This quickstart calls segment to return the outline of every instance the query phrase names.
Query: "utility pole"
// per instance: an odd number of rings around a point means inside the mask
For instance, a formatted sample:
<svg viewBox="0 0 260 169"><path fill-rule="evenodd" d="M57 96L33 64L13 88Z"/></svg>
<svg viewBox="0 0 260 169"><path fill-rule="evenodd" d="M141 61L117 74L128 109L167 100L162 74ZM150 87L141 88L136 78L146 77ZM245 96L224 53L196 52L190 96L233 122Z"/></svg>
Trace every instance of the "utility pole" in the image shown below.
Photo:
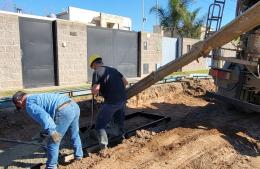
<svg viewBox="0 0 260 169"><path fill-rule="evenodd" d="M146 21L144 10L145 6L144 8L144 0L142 0L142 31L144 31L144 25Z"/></svg>
<svg viewBox="0 0 260 169"><path fill-rule="evenodd" d="M156 0L156 25L158 25L158 8L159 10L158 0Z"/></svg>

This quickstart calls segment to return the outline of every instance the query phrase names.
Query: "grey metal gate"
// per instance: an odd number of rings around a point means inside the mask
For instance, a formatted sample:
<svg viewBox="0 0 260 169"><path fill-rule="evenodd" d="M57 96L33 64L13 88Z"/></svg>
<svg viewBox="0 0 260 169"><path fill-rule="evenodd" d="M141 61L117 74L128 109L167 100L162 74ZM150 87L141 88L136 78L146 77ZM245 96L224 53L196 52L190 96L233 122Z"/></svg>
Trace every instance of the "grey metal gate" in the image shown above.
<svg viewBox="0 0 260 169"><path fill-rule="evenodd" d="M22 64L23 84L25 88L51 86L55 85L54 57L53 29L53 25L52 21L27 18L19 17L20 36L20 40L22 52Z"/></svg>
<svg viewBox="0 0 260 169"><path fill-rule="evenodd" d="M98 54L102 57L105 64L106 65L113 67L119 70L124 76L128 77L137 77L138 73L138 32L119 30L111 29L96 27L87 27L87 53L89 57L92 54ZM92 71L88 67L88 80L91 81L92 77Z"/></svg>

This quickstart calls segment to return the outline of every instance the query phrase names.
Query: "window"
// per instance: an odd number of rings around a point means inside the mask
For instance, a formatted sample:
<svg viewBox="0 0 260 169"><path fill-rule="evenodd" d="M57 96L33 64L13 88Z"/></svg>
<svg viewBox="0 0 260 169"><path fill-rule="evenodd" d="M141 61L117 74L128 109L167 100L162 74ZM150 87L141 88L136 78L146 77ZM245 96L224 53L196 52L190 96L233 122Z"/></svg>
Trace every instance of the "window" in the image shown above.
<svg viewBox="0 0 260 169"><path fill-rule="evenodd" d="M147 50L147 41L145 41L143 42L144 48L144 50Z"/></svg>
<svg viewBox="0 0 260 169"><path fill-rule="evenodd" d="M107 28L113 28L114 27L115 23L113 23L107 22Z"/></svg>
<svg viewBox="0 0 260 169"><path fill-rule="evenodd" d="M191 49L191 45L187 45L187 51L188 53Z"/></svg>
<svg viewBox="0 0 260 169"><path fill-rule="evenodd" d="M149 64L145 63L143 65L143 74L148 74L149 72Z"/></svg>

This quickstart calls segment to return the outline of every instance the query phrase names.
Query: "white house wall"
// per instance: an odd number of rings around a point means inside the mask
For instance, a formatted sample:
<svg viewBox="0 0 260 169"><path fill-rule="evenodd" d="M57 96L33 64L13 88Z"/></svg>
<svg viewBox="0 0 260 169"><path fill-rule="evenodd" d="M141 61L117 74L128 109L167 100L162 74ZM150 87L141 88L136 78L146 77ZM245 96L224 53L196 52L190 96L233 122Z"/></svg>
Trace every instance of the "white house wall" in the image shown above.
<svg viewBox="0 0 260 169"><path fill-rule="evenodd" d="M72 21L76 21L81 22L87 24L91 23L92 19L96 17L100 17L100 13L98 12L93 11L89 10L82 9L73 7L69 7L69 15L71 16L68 18Z"/></svg>
<svg viewBox="0 0 260 169"><path fill-rule="evenodd" d="M124 26L119 28L125 30L130 30L131 32L132 22L130 18L126 18L124 17L122 22L122 26Z"/></svg>

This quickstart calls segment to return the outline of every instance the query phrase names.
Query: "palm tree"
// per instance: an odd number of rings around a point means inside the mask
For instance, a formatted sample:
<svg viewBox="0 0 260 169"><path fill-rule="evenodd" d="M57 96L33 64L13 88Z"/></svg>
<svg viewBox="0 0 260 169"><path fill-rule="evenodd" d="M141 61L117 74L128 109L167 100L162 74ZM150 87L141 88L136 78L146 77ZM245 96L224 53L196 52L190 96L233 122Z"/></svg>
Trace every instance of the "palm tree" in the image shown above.
<svg viewBox="0 0 260 169"><path fill-rule="evenodd" d="M191 12L187 12L187 13L183 19L183 24L179 29L179 34L184 37L191 38L200 38L201 34L201 27L202 27L204 22L204 18L199 18L198 20L198 14L200 10L200 8L198 8Z"/></svg>
<svg viewBox="0 0 260 169"><path fill-rule="evenodd" d="M199 9L194 10L196 11L189 12L188 10L188 6L195 0L169 0L167 9L162 9L164 8L154 6L150 9L150 13L154 13L159 16L160 24L162 26L163 26L165 31L170 31L172 37L181 36L187 37L196 38L200 36L200 30L203 23L202 19L197 20Z"/></svg>

